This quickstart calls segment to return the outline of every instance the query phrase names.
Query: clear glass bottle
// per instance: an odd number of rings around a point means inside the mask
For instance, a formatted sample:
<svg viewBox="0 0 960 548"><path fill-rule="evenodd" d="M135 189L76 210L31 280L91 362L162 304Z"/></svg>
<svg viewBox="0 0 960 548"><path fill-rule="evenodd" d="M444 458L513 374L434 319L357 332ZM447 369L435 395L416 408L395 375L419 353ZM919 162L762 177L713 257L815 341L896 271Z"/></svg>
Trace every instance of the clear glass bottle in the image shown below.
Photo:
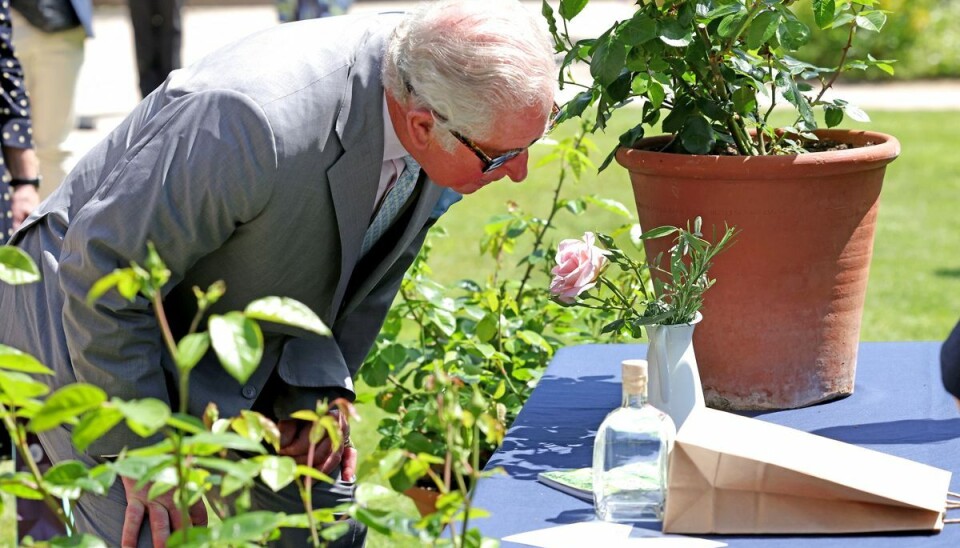
<svg viewBox="0 0 960 548"><path fill-rule="evenodd" d="M671 417L647 403L647 362L643 360L627 360L622 363L623 391L623 402L621 407L611 412L605 419L597 432L593 459L594 499L597 516L605 522L662 521L666 496L668 455L676 435L676 429Z"/></svg>

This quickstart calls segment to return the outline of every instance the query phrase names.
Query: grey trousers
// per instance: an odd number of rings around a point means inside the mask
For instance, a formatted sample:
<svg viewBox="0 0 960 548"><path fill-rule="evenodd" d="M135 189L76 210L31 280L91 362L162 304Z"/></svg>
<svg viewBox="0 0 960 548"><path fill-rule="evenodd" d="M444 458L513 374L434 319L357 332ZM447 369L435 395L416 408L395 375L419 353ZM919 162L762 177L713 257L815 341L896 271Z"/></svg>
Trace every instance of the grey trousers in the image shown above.
<svg viewBox="0 0 960 548"><path fill-rule="evenodd" d="M126 499L123 486L118 478L106 496L83 495L74 507L73 518L79 531L97 536L105 541L108 546L120 546L123 520L126 507ZM297 488L293 483L276 493L258 481L251 494L251 510L281 511L290 514L303 513L304 509ZM62 427L40 434L41 442L54 464L69 459L78 460L88 467L99 465L103 461L78 453L72 445L69 433ZM315 508L331 507L351 500L354 483L339 481L333 486L316 482L313 491L313 504ZM348 533L327 545L334 548L364 547L367 527L350 519ZM310 535L307 529L285 529L280 540L270 544L279 547L305 547L310 545ZM138 548L152 548L152 541L147 518L139 534ZM339 469L331 476L339 477Z"/></svg>

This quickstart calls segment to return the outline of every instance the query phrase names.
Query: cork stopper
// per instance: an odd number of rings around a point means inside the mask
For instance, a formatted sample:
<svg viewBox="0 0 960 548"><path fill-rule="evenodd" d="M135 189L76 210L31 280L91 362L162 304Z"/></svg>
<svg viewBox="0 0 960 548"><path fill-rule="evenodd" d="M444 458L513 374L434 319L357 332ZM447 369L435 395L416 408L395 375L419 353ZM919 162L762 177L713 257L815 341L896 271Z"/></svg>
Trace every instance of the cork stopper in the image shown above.
<svg viewBox="0 0 960 548"><path fill-rule="evenodd" d="M631 359L622 361L622 380L624 393L642 395L647 395L648 369L648 361L640 359Z"/></svg>

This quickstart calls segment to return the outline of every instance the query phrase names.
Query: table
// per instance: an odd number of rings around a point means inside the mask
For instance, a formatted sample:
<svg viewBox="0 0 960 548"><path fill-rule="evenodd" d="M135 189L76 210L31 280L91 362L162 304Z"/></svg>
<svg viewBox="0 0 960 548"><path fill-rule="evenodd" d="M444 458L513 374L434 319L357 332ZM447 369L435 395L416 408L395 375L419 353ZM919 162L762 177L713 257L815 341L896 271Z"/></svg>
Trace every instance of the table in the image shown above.
<svg viewBox="0 0 960 548"><path fill-rule="evenodd" d="M593 520L593 505L540 484L535 480L540 471L591 466L594 434L607 413L621 403L620 362L628 358L644 358L646 345L587 345L565 348L556 354L539 384L506 435L504 443L488 463L487 468L502 467L506 473L481 480L477 485L475 506L492 512L490 517L473 521L485 536L497 538L548 527ZM750 414L757 418L954 471L960 471L960 414L952 398L943 390L939 370L939 342L884 342L860 344L855 392L847 398L802 409ZM822 546L868 546L872 548L915 546L960 546L960 524L947 524L941 534L917 533L817 536L709 536L735 546L817 547ZM951 491L960 492L960 478L956 473L951 482ZM960 517L960 510L952 510L948 517ZM504 541L503 546L522 546ZM659 524L647 526L659 530Z"/></svg>

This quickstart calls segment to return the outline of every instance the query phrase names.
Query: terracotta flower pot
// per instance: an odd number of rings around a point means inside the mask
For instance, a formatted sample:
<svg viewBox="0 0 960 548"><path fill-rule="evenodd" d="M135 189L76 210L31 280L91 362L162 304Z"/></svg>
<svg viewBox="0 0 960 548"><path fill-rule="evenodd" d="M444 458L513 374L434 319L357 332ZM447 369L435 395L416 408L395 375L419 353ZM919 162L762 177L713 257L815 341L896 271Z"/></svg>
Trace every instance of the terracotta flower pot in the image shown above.
<svg viewBox="0 0 960 548"><path fill-rule="evenodd" d="M427 489L422 487L415 486L409 488L404 491L405 495L412 499L420 515L424 517L436 512L436 503L439 496L439 491Z"/></svg>
<svg viewBox="0 0 960 548"><path fill-rule="evenodd" d="M702 216L705 236L712 240L714 226L718 237L727 223L741 231L732 247L719 256L709 273L718 283L705 294L704 319L693 335L707 405L735 409L770 409L799 407L852 394L861 321L881 188L886 165L899 155L899 142L891 136L865 131L819 130L820 138L855 144L856 148L842 151L766 157L696 156L650 152L662 147L670 137L644 139L633 149L620 149L616 160L630 171L641 225L646 229L664 225L682 226L697 216ZM651 257L668 248L668 242L648 242L646 252Z"/></svg>

